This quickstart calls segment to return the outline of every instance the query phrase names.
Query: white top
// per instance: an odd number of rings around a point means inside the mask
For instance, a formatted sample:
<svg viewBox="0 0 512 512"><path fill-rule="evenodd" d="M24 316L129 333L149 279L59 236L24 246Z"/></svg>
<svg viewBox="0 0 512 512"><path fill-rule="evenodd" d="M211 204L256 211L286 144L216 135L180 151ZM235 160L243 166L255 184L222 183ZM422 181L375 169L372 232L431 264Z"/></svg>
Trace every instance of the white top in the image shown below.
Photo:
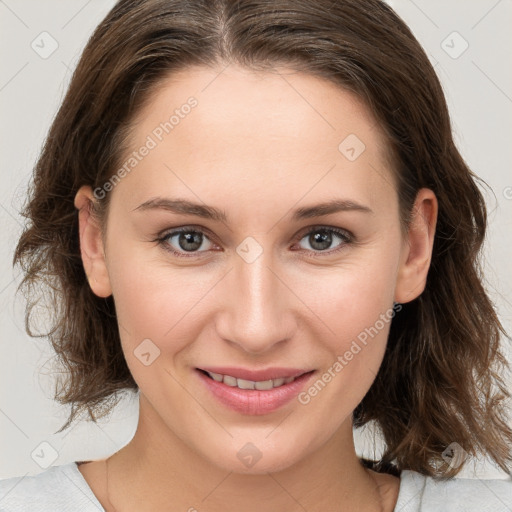
<svg viewBox="0 0 512 512"><path fill-rule="evenodd" d="M400 489L395 512L512 512L512 478L504 479L470 479L456 478L446 481L437 481L413 471L403 470L400 477ZM34 476L14 477L0 480L0 512L105 512L80 472L75 461L67 464L51 467Z"/></svg>

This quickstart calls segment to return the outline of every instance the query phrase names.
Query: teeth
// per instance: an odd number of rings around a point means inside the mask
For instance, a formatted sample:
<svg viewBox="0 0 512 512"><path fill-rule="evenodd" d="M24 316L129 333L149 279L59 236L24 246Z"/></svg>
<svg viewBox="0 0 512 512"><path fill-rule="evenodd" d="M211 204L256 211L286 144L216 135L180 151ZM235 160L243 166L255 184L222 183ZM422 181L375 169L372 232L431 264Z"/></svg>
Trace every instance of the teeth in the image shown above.
<svg viewBox="0 0 512 512"><path fill-rule="evenodd" d="M218 382L222 382L231 387L237 387L246 390L269 390L294 381L296 377L279 378L262 381L253 381L242 379L238 379L232 376L215 373L211 372L207 372L210 377Z"/></svg>
<svg viewBox="0 0 512 512"><path fill-rule="evenodd" d="M226 375L224 376L223 377L223 382L227 385L232 387L236 387L237 385L237 379L231 376Z"/></svg>
<svg viewBox="0 0 512 512"><path fill-rule="evenodd" d="M237 383L237 386L242 389L255 389L255 383L256 382L247 380L241 379L236 379Z"/></svg>
<svg viewBox="0 0 512 512"><path fill-rule="evenodd" d="M274 386L274 384L272 380L269 380L265 381L260 381L255 383L255 389L260 390L269 390L273 388Z"/></svg>
<svg viewBox="0 0 512 512"><path fill-rule="evenodd" d="M285 379L283 378L280 378L273 380L274 384L274 387L278 387L284 384Z"/></svg>
<svg viewBox="0 0 512 512"><path fill-rule="evenodd" d="M218 382L222 382L223 378L223 375L217 373L209 372L209 374L214 380Z"/></svg>

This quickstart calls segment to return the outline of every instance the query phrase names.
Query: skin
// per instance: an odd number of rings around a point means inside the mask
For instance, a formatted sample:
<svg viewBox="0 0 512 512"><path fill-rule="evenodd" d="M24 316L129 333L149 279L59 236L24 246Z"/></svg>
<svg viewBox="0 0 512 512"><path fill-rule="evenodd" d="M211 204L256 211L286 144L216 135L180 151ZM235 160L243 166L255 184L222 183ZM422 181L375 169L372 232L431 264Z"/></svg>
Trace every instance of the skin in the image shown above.
<svg viewBox="0 0 512 512"><path fill-rule="evenodd" d="M79 468L106 511L195 510L200 512L329 510L392 511L399 493L399 478L363 469L354 451L351 414L372 384L382 360L389 330L389 321L306 406L294 400L272 413L254 417L234 412L217 402L197 377L194 367L224 365L258 369L279 366L327 371L360 334L396 303L412 301L423 291L430 262L437 215L436 196L428 189L419 190L408 234L400 231L398 200L393 173L385 153L386 142L376 120L356 96L322 79L283 68L270 72L254 72L231 65L227 68L190 67L165 80L135 121L130 142L131 151L141 147L150 133L192 95L199 103L112 191L105 234L87 206L96 199L87 185L77 192L82 260L93 292L100 297L114 296L124 357L140 389L140 416L135 436L108 460L108 498L105 460L92 461ZM134 210L153 197L183 198L225 210L227 223L161 210ZM154 241L159 233L190 224L206 231L202 246L194 253L184 251L176 235L166 245L193 257L176 257ZM310 219L291 220L294 209L341 197L368 206L373 212L345 211ZM346 244L334 234L331 245L319 250L308 234L317 225L351 231L355 241ZM355 134L367 148L352 162L337 148L348 134ZM263 253L250 264L235 251L247 236L254 237ZM133 352L148 337L161 352L149 366L143 365ZM236 455L250 441L263 456L253 467L246 467Z"/></svg>

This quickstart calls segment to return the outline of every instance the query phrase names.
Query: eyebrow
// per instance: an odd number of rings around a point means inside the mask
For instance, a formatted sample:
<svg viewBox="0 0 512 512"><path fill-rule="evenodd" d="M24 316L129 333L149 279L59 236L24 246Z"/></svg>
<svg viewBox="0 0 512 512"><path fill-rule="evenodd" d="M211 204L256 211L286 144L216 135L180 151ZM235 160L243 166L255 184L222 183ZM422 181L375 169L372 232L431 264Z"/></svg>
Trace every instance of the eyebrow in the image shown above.
<svg viewBox="0 0 512 512"><path fill-rule="evenodd" d="M198 216L202 218L220 222L228 222L227 213L221 209L183 199L172 199L156 197L148 200L132 210L133 211L164 210L179 214ZM374 213L372 209L365 205L346 199L336 199L311 206L302 207L295 210L292 216L292 220L296 221L311 218L318 217L345 211L357 211L365 213Z"/></svg>

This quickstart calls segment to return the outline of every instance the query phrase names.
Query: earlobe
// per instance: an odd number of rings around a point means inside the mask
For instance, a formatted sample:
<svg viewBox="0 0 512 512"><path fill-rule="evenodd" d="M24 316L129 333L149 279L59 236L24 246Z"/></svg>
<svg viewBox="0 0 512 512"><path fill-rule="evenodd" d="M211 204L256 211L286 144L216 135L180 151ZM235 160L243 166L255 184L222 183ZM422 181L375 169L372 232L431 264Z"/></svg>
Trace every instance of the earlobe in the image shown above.
<svg viewBox="0 0 512 512"><path fill-rule="evenodd" d="M427 188L423 188L418 191L413 208L409 230L404 244L398 273L394 301L402 303L407 303L418 297L425 288L427 277L431 262L437 219L438 205L436 197L433 191Z"/></svg>
<svg viewBox="0 0 512 512"><path fill-rule="evenodd" d="M105 253L103 245L101 229L99 224L92 212L92 205L95 200L90 186L82 186L75 196L74 205L78 209L80 249L85 272L88 278L89 284L92 290L97 296L105 298L112 294L108 272L105 259Z"/></svg>

